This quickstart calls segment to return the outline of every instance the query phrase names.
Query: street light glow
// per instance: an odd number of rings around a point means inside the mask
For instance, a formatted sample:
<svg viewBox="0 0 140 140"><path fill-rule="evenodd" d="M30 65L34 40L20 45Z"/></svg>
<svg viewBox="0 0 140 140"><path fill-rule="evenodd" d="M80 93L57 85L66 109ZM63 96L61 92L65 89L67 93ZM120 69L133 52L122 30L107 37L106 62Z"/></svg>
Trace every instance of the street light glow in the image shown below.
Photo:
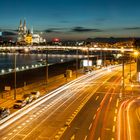
<svg viewBox="0 0 140 140"><path fill-rule="evenodd" d="M134 51L134 55L136 58L139 54L139 52L138 51Z"/></svg>

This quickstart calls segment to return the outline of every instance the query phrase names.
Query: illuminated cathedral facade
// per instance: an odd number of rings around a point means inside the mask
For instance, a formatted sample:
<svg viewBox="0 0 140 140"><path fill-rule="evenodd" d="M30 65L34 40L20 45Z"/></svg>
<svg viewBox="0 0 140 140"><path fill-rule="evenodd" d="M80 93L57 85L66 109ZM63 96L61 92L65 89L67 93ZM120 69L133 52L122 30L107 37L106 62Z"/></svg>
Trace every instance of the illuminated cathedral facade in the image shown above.
<svg viewBox="0 0 140 140"><path fill-rule="evenodd" d="M42 38L39 34L34 34L33 31L33 27L30 33L30 30L28 30L26 24L26 23L25 19L22 25L22 20L20 20L20 24L18 28L18 36L17 40L18 44L23 45L28 45L29 43L29 45L42 43L46 42L46 40Z"/></svg>

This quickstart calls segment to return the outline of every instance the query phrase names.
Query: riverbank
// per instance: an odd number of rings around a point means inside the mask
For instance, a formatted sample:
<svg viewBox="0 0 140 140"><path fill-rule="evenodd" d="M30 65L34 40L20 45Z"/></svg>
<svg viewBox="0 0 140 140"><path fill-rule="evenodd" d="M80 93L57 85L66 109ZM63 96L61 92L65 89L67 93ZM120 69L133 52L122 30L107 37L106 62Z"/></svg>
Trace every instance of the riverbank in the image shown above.
<svg viewBox="0 0 140 140"><path fill-rule="evenodd" d="M40 81L46 80L46 67L44 66L45 67L35 68L37 69L32 69L24 71L17 72L16 75L16 86L17 88L22 87L26 85L27 85ZM67 62L59 63L52 65L51 64L48 68L48 77L50 78L54 76L61 75L59 74L64 74L66 71L66 69L70 69L74 71L76 68L76 63L74 59L73 61ZM10 74L0 75L0 92L4 91L5 87L6 86L12 87L10 88L13 89L14 87L14 79L15 81L14 73L8 73Z"/></svg>

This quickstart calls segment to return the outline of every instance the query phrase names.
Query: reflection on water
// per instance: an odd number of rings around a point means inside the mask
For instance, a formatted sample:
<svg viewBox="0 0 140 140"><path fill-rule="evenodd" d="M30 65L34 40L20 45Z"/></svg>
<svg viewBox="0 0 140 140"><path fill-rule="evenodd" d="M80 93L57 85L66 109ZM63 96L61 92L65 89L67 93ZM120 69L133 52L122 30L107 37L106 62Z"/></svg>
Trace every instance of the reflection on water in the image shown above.
<svg viewBox="0 0 140 140"><path fill-rule="evenodd" d="M39 62L41 59L44 60L46 59L46 55L44 54L18 54L17 53L16 58L17 62L16 60L17 67L28 66L34 65L38 63L39 63ZM0 70L4 69L6 70L10 68L14 69L12 68L14 68L14 63L15 59L14 58L14 54L0 54ZM73 58L75 57L64 55L50 55L49 53L48 59L48 63L51 64L63 62L69 61L76 58Z"/></svg>

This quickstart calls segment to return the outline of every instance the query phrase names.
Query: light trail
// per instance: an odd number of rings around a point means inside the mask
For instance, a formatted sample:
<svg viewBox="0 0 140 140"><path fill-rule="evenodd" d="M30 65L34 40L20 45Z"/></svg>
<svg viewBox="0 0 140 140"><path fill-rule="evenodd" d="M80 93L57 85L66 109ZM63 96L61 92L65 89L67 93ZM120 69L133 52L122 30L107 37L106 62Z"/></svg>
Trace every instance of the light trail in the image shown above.
<svg viewBox="0 0 140 140"><path fill-rule="evenodd" d="M6 118L0 121L1 127L0 125L0 130L1 130L14 122L32 110L38 106L42 104L53 97L57 95L61 92L69 88L70 87L71 87L80 81L83 80L84 83L87 84L85 83L91 80L96 77L99 77L106 72L107 72L106 69L102 69L104 70L99 70L95 72L93 72L91 73L78 78L76 80L72 81L65 85L53 91L48 94L44 95L46 96L41 97L35 101L21 109L16 112L12 114ZM115 68L114 66L110 68L113 68L111 69ZM117 67L119 66L116 66L116 68Z"/></svg>
<svg viewBox="0 0 140 140"><path fill-rule="evenodd" d="M116 95L114 94L116 89L114 87L113 90L111 93L110 100L109 98L109 103L108 103L104 114L105 114L103 121L103 126L101 130L101 138L103 138L105 133L104 131L107 124L106 123L107 117L108 119L108 114L111 103L112 98ZM113 83L113 84L117 84L120 83L121 77L121 75L117 77ZM113 125L112 133L113 132L114 134L115 130L115 125ZM109 91L106 93L108 94L111 92ZM110 89L111 91L112 86Z"/></svg>
<svg viewBox="0 0 140 140"><path fill-rule="evenodd" d="M94 137L97 124L98 120L99 120L99 116L101 112L102 107L103 108L105 101L106 103L107 98L109 95L110 91L112 88L114 84L112 84L112 85L107 91L105 95L100 104L100 108L99 106L98 110L96 114L96 117L91 129L89 137L89 139L93 139ZM113 83L114 83L120 79L120 77L117 77ZM116 74L115 72L114 76ZM113 94L112 95L113 97ZM105 121L105 120L104 119L104 121Z"/></svg>
<svg viewBox="0 0 140 140"><path fill-rule="evenodd" d="M131 125L130 121L131 122L130 116L129 112L130 114L130 110L134 102L134 98L132 101L132 99L128 99L128 100L123 101L120 106L119 108L118 115L117 131L117 140L123 140L121 139L126 140L133 140L132 135Z"/></svg>

